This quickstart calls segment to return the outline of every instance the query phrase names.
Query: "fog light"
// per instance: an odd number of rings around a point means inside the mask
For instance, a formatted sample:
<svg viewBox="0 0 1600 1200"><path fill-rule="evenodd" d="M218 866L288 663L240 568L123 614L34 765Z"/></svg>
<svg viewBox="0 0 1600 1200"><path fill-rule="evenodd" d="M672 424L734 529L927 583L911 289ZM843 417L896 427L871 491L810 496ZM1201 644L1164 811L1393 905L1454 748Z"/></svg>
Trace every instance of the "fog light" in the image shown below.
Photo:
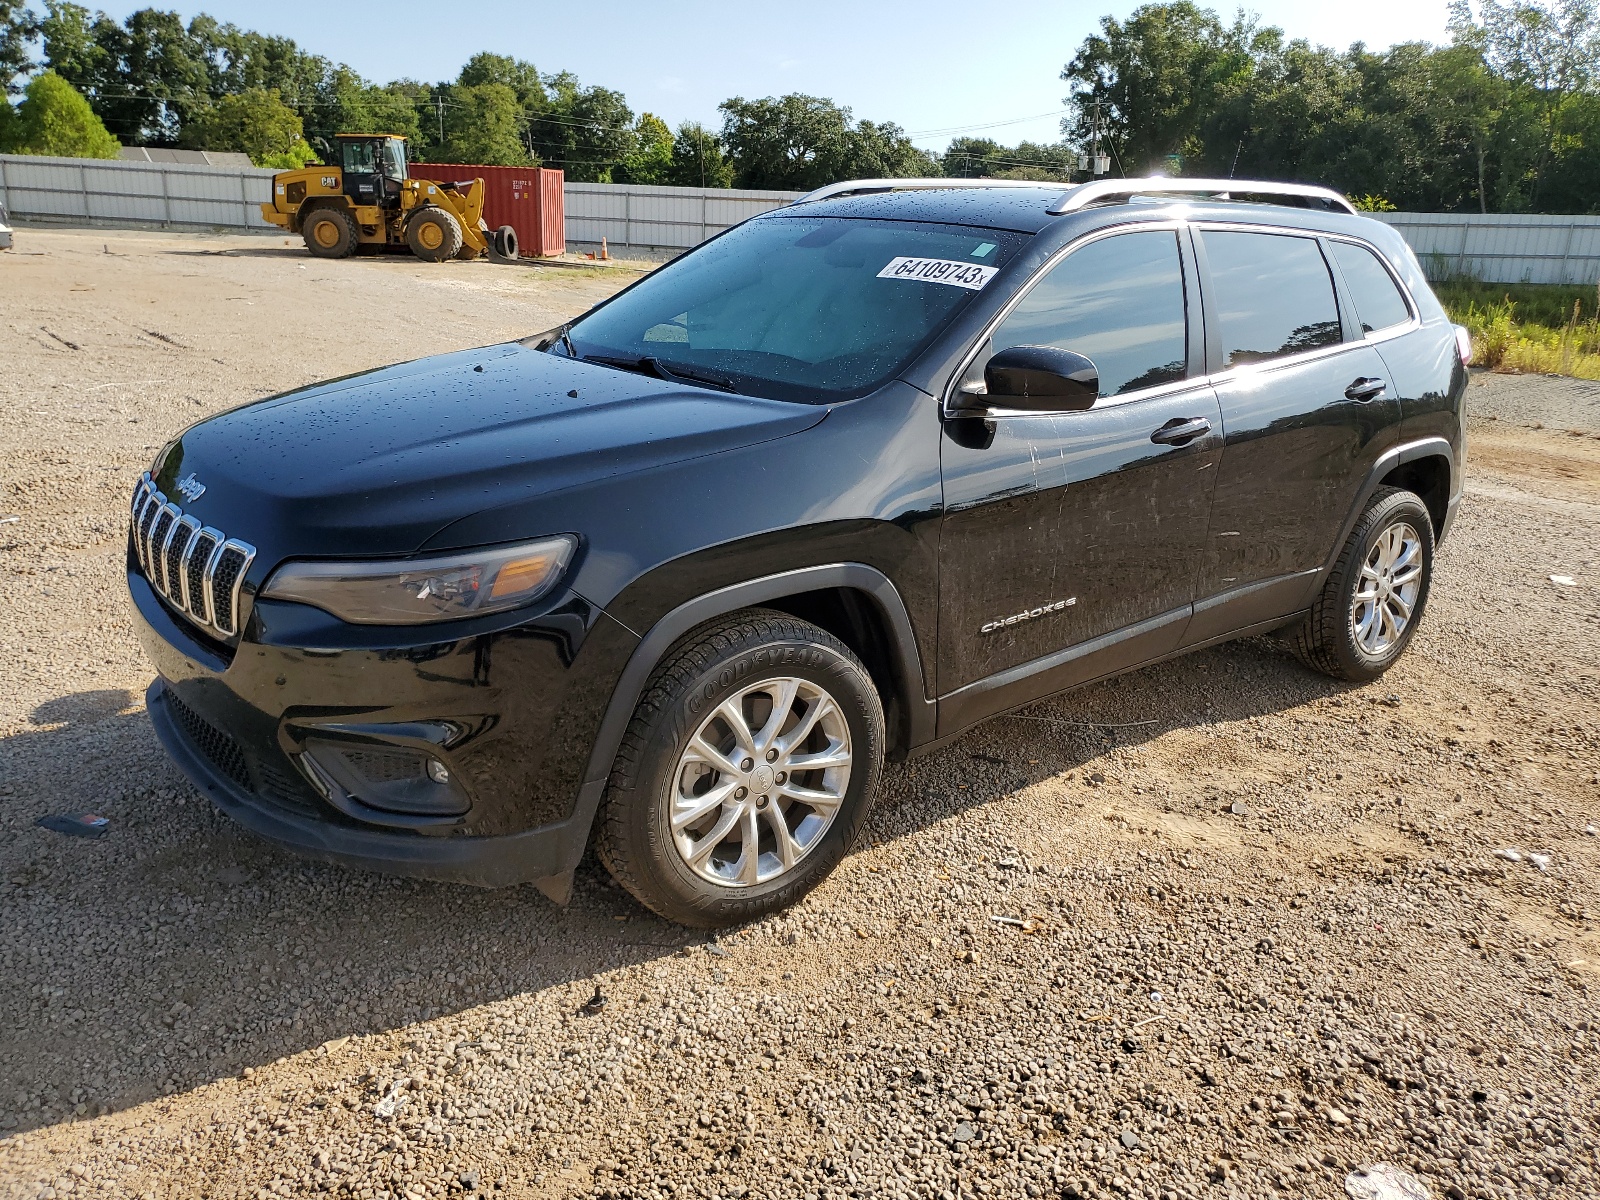
<svg viewBox="0 0 1600 1200"><path fill-rule="evenodd" d="M443 762L421 748L373 742L308 738L303 742L303 759L313 779L319 783L327 799L342 811L367 819L375 819L368 811L353 809L347 801L375 810L418 818L443 818L462 815L470 809L470 798Z"/></svg>

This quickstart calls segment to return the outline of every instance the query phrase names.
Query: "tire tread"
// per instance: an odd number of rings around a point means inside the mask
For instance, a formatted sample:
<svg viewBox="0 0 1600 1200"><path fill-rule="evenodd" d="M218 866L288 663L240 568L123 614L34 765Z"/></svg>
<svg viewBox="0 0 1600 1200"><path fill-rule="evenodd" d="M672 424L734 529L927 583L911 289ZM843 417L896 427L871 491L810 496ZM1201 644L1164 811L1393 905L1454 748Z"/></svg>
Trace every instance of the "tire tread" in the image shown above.
<svg viewBox="0 0 1600 1200"><path fill-rule="evenodd" d="M1400 488L1385 485L1376 489L1364 508L1305 618L1296 631L1292 643L1295 653L1306 666L1334 678L1349 681L1365 680L1373 676L1353 669L1338 652L1344 624L1348 617L1344 591L1348 573L1372 529L1386 520L1391 499L1401 497L1421 503L1415 494ZM1422 616L1420 603L1411 628Z"/></svg>
<svg viewBox="0 0 1600 1200"><path fill-rule="evenodd" d="M859 658L842 641L811 623L772 610L748 609L724 616L685 634L677 649L671 650L647 681L620 743L608 781L593 839L596 855L612 877L640 903L666 920L710 926L728 924L707 911L699 919L663 902L643 878L626 836L631 802L639 793L641 768L651 737L693 681L718 661L755 642L776 639L812 641L830 648L870 678ZM763 911L789 906L816 882L798 873L792 883L763 898Z"/></svg>

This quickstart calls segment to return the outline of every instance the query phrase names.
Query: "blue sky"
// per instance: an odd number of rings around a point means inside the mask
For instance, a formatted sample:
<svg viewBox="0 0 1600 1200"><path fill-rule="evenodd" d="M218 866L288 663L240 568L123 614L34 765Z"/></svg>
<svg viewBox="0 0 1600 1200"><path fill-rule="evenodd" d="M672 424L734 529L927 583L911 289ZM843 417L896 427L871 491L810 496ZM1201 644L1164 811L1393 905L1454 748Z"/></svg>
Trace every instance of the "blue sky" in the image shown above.
<svg viewBox="0 0 1600 1200"><path fill-rule="evenodd" d="M293 0L263 6L256 0L155 0L188 16L202 10L246 28L292 37L305 49L345 62L376 82L404 76L430 81L453 78L470 54L487 49L531 60L543 71L571 70L584 81L622 90L635 112L652 111L674 125L687 118L718 126L717 103L735 94L751 98L797 91L834 98L860 117L898 122L923 147L939 149L960 132L1002 140L1056 141L1064 87L1058 78L1062 66L1105 13L1125 17L1134 3L1067 0L907 0L893 4L838 0L738 3L709 0L592 0L564 3L464 0L447 5L396 0L384 4ZM1446 0L1259 0L1245 7L1294 36L1341 48L1358 39L1375 48L1413 39L1443 40ZM118 18L145 4L104 4ZM1231 14L1233 0L1221 0L1216 9Z"/></svg>

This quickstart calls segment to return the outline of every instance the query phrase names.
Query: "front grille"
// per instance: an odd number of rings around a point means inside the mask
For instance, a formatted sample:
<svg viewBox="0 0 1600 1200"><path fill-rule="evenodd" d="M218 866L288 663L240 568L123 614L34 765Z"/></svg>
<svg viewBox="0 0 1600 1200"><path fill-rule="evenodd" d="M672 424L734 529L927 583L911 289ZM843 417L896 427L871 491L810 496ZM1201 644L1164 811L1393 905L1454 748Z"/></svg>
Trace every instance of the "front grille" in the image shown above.
<svg viewBox="0 0 1600 1200"><path fill-rule="evenodd" d="M131 507L131 524L139 565L151 586L188 619L223 640L232 640L239 631L240 593L246 570L257 552L253 546L229 537L189 516L157 489L150 474L146 471L135 490Z"/></svg>
<svg viewBox="0 0 1600 1200"><path fill-rule="evenodd" d="M170 711L188 739L216 768L241 787L248 791L251 785L247 764L238 743L230 736L217 728L177 698L171 689L166 689L165 696Z"/></svg>

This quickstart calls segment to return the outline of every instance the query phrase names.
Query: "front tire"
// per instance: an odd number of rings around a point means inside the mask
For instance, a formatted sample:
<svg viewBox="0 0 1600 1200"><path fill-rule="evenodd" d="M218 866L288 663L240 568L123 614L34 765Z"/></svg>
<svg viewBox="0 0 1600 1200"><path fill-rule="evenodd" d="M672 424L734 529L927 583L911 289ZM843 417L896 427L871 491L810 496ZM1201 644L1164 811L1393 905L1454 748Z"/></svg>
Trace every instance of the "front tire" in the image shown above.
<svg viewBox="0 0 1600 1200"><path fill-rule="evenodd" d="M1404 653L1422 617L1430 589L1435 545L1431 516L1419 497L1408 491L1386 486L1377 490L1364 509L1321 592L1294 639L1297 654L1308 666L1338 679L1363 683L1379 677Z"/></svg>
<svg viewBox="0 0 1600 1200"><path fill-rule="evenodd" d="M435 263L447 261L460 253L464 239L460 225L454 215L437 206L430 205L422 208L408 221L406 228L406 241L413 253L422 260Z"/></svg>
<svg viewBox="0 0 1600 1200"><path fill-rule="evenodd" d="M711 929L742 923L793 904L829 874L859 837L878 785L885 743L882 703L866 668L840 641L814 625L780 613L757 609L740 612L691 636L655 673L641 698L618 753L598 823L596 851L614 878L650 910L680 924Z"/></svg>

